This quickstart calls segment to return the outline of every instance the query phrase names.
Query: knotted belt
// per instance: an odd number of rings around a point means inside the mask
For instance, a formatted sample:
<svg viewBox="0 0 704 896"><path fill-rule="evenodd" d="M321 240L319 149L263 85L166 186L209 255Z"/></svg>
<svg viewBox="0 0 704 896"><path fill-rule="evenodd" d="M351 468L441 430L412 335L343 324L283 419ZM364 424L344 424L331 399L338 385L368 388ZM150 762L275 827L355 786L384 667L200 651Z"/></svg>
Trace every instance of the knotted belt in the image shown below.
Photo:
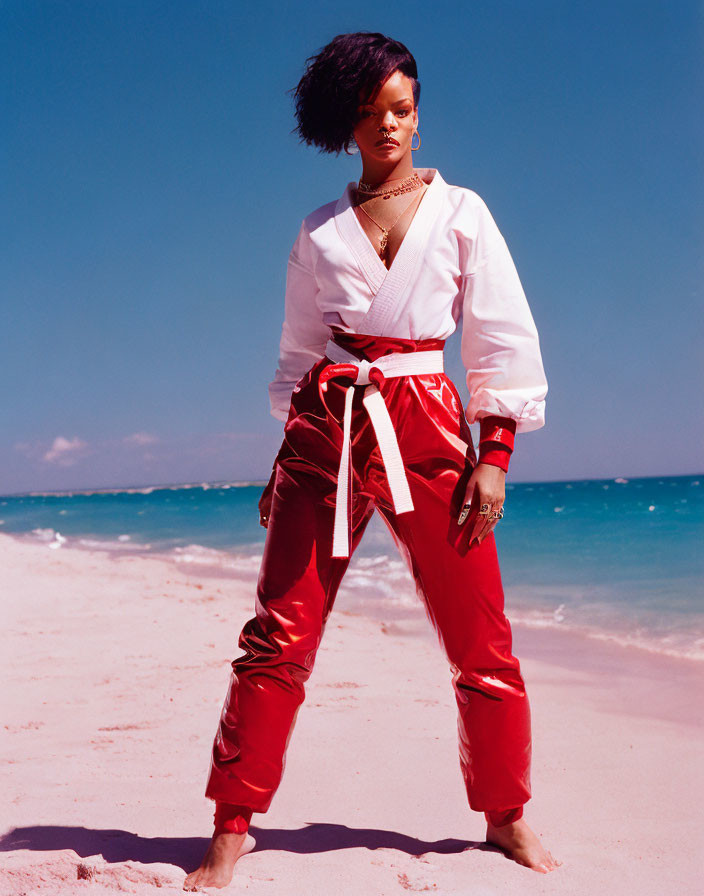
<svg viewBox="0 0 704 896"><path fill-rule="evenodd" d="M349 557L349 529L348 504L351 455L351 433L352 405L355 386L365 386L363 402L372 423L384 466L396 515L414 510L409 486L393 424L379 387L387 377L443 373L443 351L433 350L404 353L396 352L382 356L373 361L358 358L332 340L327 343L325 354L333 363L322 370L319 377L319 389L321 393L327 391L327 380L336 377L345 377L355 381L346 389L343 422L343 440L338 474L333 535L332 557Z"/></svg>

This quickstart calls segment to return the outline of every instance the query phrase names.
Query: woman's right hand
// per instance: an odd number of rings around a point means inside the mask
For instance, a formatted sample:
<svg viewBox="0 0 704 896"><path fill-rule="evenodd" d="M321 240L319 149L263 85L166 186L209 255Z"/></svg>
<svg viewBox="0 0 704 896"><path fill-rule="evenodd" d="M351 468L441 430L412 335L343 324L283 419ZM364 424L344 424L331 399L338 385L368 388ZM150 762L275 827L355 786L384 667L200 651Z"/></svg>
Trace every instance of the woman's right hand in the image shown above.
<svg viewBox="0 0 704 896"><path fill-rule="evenodd" d="M274 487L276 475L276 465L272 471L270 479L265 488L261 496L258 504L260 516L260 523L264 528L268 528L268 524L270 515Z"/></svg>

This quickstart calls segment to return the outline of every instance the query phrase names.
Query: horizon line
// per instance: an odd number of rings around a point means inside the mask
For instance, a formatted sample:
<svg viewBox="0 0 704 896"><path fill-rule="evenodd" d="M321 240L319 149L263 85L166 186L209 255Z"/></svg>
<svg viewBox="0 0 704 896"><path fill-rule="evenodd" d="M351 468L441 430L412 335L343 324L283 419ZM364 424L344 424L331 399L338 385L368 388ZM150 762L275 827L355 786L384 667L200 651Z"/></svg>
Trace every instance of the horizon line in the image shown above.
<svg viewBox="0 0 704 896"><path fill-rule="evenodd" d="M4 493L0 494L0 498L54 496L65 496L77 494L115 493L148 489L152 491L167 489L173 490L183 488L201 488L205 485L209 488L236 487L265 487L268 480L258 480L244 479L242 480L204 480L193 482L148 483L117 486L107 486L94 488L86 487L63 489L49 489ZM511 481L508 485L555 484L567 483L632 481L646 479L660 479L704 476L704 471L700 472L673 474L653 474L642 476L606 476L594 477Z"/></svg>

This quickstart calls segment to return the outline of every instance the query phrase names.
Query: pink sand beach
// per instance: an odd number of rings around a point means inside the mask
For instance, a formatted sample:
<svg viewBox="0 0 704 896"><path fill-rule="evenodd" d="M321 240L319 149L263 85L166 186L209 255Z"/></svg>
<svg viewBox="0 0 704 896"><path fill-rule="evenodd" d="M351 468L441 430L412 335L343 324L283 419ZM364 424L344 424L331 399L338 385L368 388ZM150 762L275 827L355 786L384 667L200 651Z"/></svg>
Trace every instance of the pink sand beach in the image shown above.
<svg viewBox="0 0 704 896"><path fill-rule="evenodd" d="M533 797L524 810L526 819L563 866L546 876L518 865L484 842L485 819L467 807L456 746L456 713L449 668L420 605L417 619L400 622L366 617L345 610L342 585L291 740L283 782L268 813L253 816L254 850L239 860L231 886L216 892L276 896L383 896L417 891L480 896L515 894L699 894L704 854L703 665L566 633L513 626L514 645L529 691L533 721ZM59 549L0 534L0 566L3 622L2 833L0 895L182 892L185 874L197 866L210 838L213 804L203 796L211 747L241 627L252 614L256 577L187 570L165 557L118 555L78 549Z"/></svg>

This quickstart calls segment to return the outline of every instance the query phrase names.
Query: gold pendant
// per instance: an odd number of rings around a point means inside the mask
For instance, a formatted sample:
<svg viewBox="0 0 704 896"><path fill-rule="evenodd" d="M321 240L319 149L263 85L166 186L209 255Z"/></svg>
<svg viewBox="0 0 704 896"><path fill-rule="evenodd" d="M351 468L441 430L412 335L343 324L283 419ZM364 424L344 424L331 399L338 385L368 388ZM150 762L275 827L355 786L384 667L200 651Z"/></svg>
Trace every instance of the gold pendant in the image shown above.
<svg viewBox="0 0 704 896"><path fill-rule="evenodd" d="M380 244L380 256L384 256L386 249L388 241L388 231L384 229L382 233L382 236Z"/></svg>

